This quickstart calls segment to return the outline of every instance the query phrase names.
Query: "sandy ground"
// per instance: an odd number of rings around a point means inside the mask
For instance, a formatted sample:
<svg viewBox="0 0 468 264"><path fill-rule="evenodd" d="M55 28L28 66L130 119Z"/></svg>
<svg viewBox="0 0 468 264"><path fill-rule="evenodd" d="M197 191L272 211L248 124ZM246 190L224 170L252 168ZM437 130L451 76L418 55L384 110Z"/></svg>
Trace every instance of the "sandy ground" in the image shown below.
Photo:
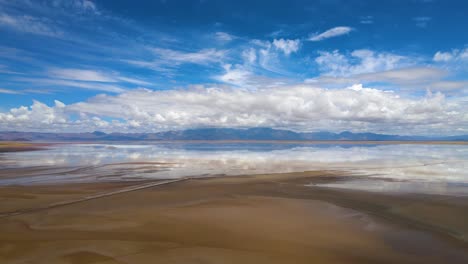
<svg viewBox="0 0 468 264"><path fill-rule="evenodd" d="M194 179L117 194L51 208L41 208L45 205L79 198L92 194L109 192L128 187L128 183L110 183L43 186L13 186L0 188L0 213L35 208L40 208L13 216L0 215L0 263L444 263L468 263L468 249L466 241L468 230L468 202L466 198L414 195L391 195L303 186L305 183L329 181L336 177L324 172L301 173L203 179Z"/></svg>
<svg viewBox="0 0 468 264"><path fill-rule="evenodd" d="M5 152L27 151L40 150L50 145L51 144L41 143L17 142L1 141L0 141L0 153Z"/></svg>

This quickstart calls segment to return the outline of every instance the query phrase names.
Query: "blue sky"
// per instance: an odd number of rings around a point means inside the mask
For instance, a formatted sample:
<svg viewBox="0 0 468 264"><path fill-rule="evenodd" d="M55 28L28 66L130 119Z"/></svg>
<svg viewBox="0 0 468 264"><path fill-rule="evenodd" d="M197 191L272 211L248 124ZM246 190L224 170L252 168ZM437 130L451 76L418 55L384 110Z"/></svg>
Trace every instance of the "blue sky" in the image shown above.
<svg viewBox="0 0 468 264"><path fill-rule="evenodd" d="M47 131L107 131L144 132L199 127L248 127L265 126L303 131L342 130L431 135L436 134L452 135L468 133L468 2L460 0L341 1L337 0L305 1L194 1L28 0L0 0L0 130Z"/></svg>

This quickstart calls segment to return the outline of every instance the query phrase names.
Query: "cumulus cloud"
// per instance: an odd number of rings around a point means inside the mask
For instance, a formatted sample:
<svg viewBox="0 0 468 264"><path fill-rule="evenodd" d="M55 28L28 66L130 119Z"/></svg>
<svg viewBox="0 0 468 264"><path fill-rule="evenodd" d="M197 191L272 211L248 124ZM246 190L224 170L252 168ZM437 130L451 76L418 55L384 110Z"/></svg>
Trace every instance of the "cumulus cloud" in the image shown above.
<svg viewBox="0 0 468 264"><path fill-rule="evenodd" d="M375 52L371 50L362 49L360 50L356 50L348 54L340 53L337 49L331 52L325 51L320 51L318 56L315 61L319 67L319 69L324 75L335 76L347 76L366 73L391 70L397 68L411 65L412 63L410 59L400 55L384 52Z"/></svg>
<svg viewBox="0 0 468 264"><path fill-rule="evenodd" d="M444 51L446 52L438 51L434 54L433 60L436 62L445 62L468 61L468 48L464 48L466 49L454 49L450 51Z"/></svg>
<svg viewBox="0 0 468 264"><path fill-rule="evenodd" d="M273 44L276 49L280 50L287 56L288 56L292 53L296 52L299 50L300 42L298 39L292 40L288 39L284 39L280 38L282 39L275 39L273 40Z"/></svg>
<svg viewBox="0 0 468 264"><path fill-rule="evenodd" d="M353 30L353 28L344 26L338 26L340 27L335 27L325 31L319 34L314 35L309 38L310 41L321 41L325 39L331 38L343 35L348 34Z"/></svg>
<svg viewBox="0 0 468 264"><path fill-rule="evenodd" d="M103 120L97 116L88 116L84 114L80 114L78 119L72 118L71 117L66 105L59 101L55 100L54 102L54 106L48 106L45 104L35 100L30 107L21 106L21 107L11 109L5 113L0 113L0 129L4 131L12 131L16 130L21 131L37 131L60 132L66 131L71 132L87 131L90 129L104 129L109 128L111 124L116 130L119 126L119 121L109 122Z"/></svg>
<svg viewBox="0 0 468 264"><path fill-rule="evenodd" d="M0 114L0 130L10 130L20 127L24 130L55 131L91 131L97 129L108 131L154 131L200 127L249 127L264 126L308 131L327 130L384 131L388 133L445 133L467 128L468 116L462 105L447 99L441 93L431 94L419 99L402 97L392 92L368 88L357 85L347 88L330 90L307 85L298 85L255 90L213 87L209 88L201 87L179 90L153 91L144 89L128 91L114 96L108 95L98 95L86 101L68 105L57 102L51 107L35 101L31 107L19 107ZM73 120L70 116L79 116L79 120Z"/></svg>

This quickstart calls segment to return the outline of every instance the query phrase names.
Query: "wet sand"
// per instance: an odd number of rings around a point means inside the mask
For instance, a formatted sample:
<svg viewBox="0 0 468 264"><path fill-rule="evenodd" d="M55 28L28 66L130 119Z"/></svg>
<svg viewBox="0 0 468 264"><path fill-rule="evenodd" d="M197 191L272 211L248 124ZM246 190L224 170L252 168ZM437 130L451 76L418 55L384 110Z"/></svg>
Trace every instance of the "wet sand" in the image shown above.
<svg viewBox="0 0 468 264"><path fill-rule="evenodd" d="M38 143L20 142L0 141L0 153L7 152L27 151L40 150L52 144L44 143Z"/></svg>
<svg viewBox="0 0 468 264"><path fill-rule="evenodd" d="M107 193L125 188L134 183L95 183L85 184L0 187L0 213L36 208L17 215L0 217L0 263L443 263L468 263L467 233L468 229L468 198L431 195L389 194L305 186L305 184L333 181L340 177L338 172L314 172L192 179L120 193L89 200L41 209L44 205L76 199L98 193Z"/></svg>

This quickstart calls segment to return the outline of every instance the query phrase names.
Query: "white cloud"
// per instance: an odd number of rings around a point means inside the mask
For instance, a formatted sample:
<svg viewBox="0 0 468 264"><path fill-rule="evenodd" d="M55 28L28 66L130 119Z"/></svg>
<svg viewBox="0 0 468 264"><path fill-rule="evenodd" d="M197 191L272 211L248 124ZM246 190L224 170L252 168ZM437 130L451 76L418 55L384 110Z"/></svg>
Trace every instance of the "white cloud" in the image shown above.
<svg viewBox="0 0 468 264"><path fill-rule="evenodd" d="M461 50L459 49L455 49L446 52L438 51L434 54L433 60L436 62L447 62L464 61L468 61L468 48L466 48Z"/></svg>
<svg viewBox="0 0 468 264"><path fill-rule="evenodd" d="M19 127L23 130L56 131L91 131L97 129L108 131L155 131L196 127L246 127L263 126L310 131L325 130L356 130L383 131L390 133L449 133L461 128L468 129L468 115L465 108L457 101L447 99L441 93L431 94L419 99L402 97L394 93L360 86L331 90L305 85L299 85L262 89L247 90L242 88L196 87L190 89L161 91L139 90L128 91L114 96L106 95L99 95L84 102L68 105L57 103L52 108L35 101L31 108L21 107L0 114L0 130L10 130ZM105 122L103 117L125 120L121 122ZM81 118L77 121L71 120L70 115L77 115Z"/></svg>
<svg viewBox="0 0 468 264"><path fill-rule="evenodd" d="M55 101L55 107L50 107L38 101L34 101L32 106L28 108L23 106L16 108L11 109L8 113L4 113L0 114L0 122L2 126L6 123L12 126L12 128L20 126L20 124L24 125L28 125L28 122L31 122L41 124L45 126L48 125L58 125L66 123L67 120L64 113L64 104L58 101ZM3 127L4 130L10 130L9 128Z"/></svg>
<svg viewBox="0 0 468 264"><path fill-rule="evenodd" d="M22 94L22 92L14 90L8 89L6 89L0 88L0 94Z"/></svg>
<svg viewBox="0 0 468 264"><path fill-rule="evenodd" d="M220 50L211 48L199 50L194 52L188 52L179 50L160 48L149 48L153 55L148 59L141 60L135 59L122 60L122 61L138 67L146 68L171 75L173 74L174 69L183 64L194 64L206 66L213 64L219 64L223 62L228 53L228 50Z"/></svg>
<svg viewBox="0 0 468 264"><path fill-rule="evenodd" d="M223 66L225 73L219 76L215 76L215 79L220 81L224 83L230 84L238 86L244 86L248 85L249 81L249 80L253 75L253 73L247 70L240 65L238 65L234 66L230 64L227 64Z"/></svg>
<svg viewBox="0 0 468 264"><path fill-rule="evenodd" d="M447 75L446 71L435 68L427 67L411 67L407 68L403 68L385 71L358 75L354 77L373 82L386 82L400 85L400 89L405 89L406 86L413 85L424 84L432 82L439 80L443 78Z"/></svg>
<svg viewBox="0 0 468 264"><path fill-rule="evenodd" d="M149 82L140 80L140 79L131 78L127 77L117 76L116 79L122 82L125 82L134 84L139 85L150 86L153 85Z"/></svg>
<svg viewBox="0 0 468 264"><path fill-rule="evenodd" d="M274 39L273 41L273 45L274 45L276 49L280 50L287 56L288 56L292 53L296 52L299 50L300 42L298 39L293 40L285 39Z"/></svg>
<svg viewBox="0 0 468 264"><path fill-rule="evenodd" d="M236 37L228 33L224 32L217 32L215 33L215 37L218 41L225 42L229 42L235 39Z"/></svg>
<svg viewBox="0 0 468 264"><path fill-rule="evenodd" d="M116 82L116 79L101 72L91 70L73 69L50 69L48 73L49 76L53 78L64 79L83 81L104 82Z"/></svg>
<svg viewBox="0 0 468 264"><path fill-rule="evenodd" d="M59 68L53 68L48 70L48 77L55 79L61 79L78 81L93 82L112 82L110 83L121 82L130 83L138 85L151 85L150 83L138 79L120 76L119 74L115 73L107 73L102 71L88 70L79 69Z"/></svg>
<svg viewBox="0 0 468 264"><path fill-rule="evenodd" d="M205 65L211 63L217 63L221 61L226 55L227 51L223 50L211 49L203 49L196 52L185 52L176 50L159 48L152 48L153 52L158 56L162 63L167 64L171 63L180 64L188 63Z"/></svg>
<svg viewBox="0 0 468 264"><path fill-rule="evenodd" d="M360 50L356 50L348 55L343 54L336 50L332 52L321 51L315 61L318 65L320 70L324 75L335 76L347 76L359 74L390 70L411 65L412 63L410 59L404 56L383 52L376 52L369 50L364 49Z"/></svg>
<svg viewBox="0 0 468 264"><path fill-rule="evenodd" d="M27 131L39 131L60 132L65 131L72 132L87 131L90 129L98 130L100 129L104 130L113 124L115 130L119 126L119 122L116 121L111 123L103 120L96 116L89 116L81 113L78 120L71 119L66 105L59 101L55 100L55 105L50 107L38 101L34 101L30 107L21 106L21 107L11 109L11 110L5 113L0 113L0 129L4 131L12 131L16 130Z"/></svg>
<svg viewBox="0 0 468 264"><path fill-rule="evenodd" d="M271 74L272 73L278 75L287 76L291 74L282 66L282 61L279 56L279 52L285 53L285 50L276 47L273 42L268 41L256 40L252 40L250 43L254 45L254 49L258 52L256 52L257 64L258 68L267 71ZM291 44L287 44L284 46L291 46ZM281 46L280 41L277 45ZM292 44L293 49L295 44Z"/></svg>
<svg viewBox="0 0 468 264"><path fill-rule="evenodd" d="M257 58L256 50L254 48L250 48L248 49L247 49L242 52L242 56L245 62L249 64L252 64L256 62Z"/></svg>
<svg viewBox="0 0 468 264"><path fill-rule="evenodd" d="M51 25L47 19L41 19L26 15L21 15L17 16L9 15L4 13L0 13L0 26L6 27L14 30L23 32L30 33L47 36L55 37L62 36L63 32Z"/></svg>
<svg viewBox="0 0 468 264"><path fill-rule="evenodd" d="M458 91L464 92L468 95L468 81L438 81L430 84L428 88L435 91L456 92L460 92Z"/></svg>
<svg viewBox="0 0 468 264"><path fill-rule="evenodd" d="M220 75L214 76L214 79L223 83L240 87L245 88L264 88L275 87L280 85L284 85L287 81L280 78L272 78L256 74L251 70L249 66L243 65L236 65L227 64L223 65L224 73Z"/></svg>
<svg viewBox="0 0 468 264"><path fill-rule="evenodd" d="M433 58L434 61L439 62L444 62L451 61L453 58L454 57L452 53L448 52L443 52L437 51L439 52L436 52Z"/></svg>
<svg viewBox="0 0 468 264"><path fill-rule="evenodd" d="M356 83L365 83L374 82L398 84L401 89L413 88L413 86L419 86L420 89L422 85L426 86L434 82L438 82L447 75L447 72L436 68L424 67L411 67L409 68L404 68L385 71L359 74L343 77L325 76L321 76L317 78L307 79L306 83L314 83L327 86L327 84L334 86L339 85L350 85Z"/></svg>
<svg viewBox="0 0 468 264"><path fill-rule="evenodd" d="M297 51L299 47L299 40L294 40L276 39L272 42L268 41L254 40L249 43L254 45L241 51L241 56L243 61L242 64L223 64L224 73L213 77L214 79L223 83L247 88L262 87L274 87L279 85L283 85L290 82L284 78L288 73L282 69L279 54L283 53L287 56L291 53ZM269 77L273 74L276 77Z"/></svg>
<svg viewBox="0 0 468 264"><path fill-rule="evenodd" d="M339 26L341 27L335 27L328 30L319 34L314 35L309 38L310 41L321 41L325 39L331 38L343 35L350 33L353 29L354 28L343 26Z"/></svg>
<svg viewBox="0 0 468 264"><path fill-rule="evenodd" d="M116 93L124 92L126 89L117 85L105 84L93 82L86 82L70 80L55 79L39 78L18 78L14 80L25 82L30 82L37 86L38 85L46 86L65 87L72 87L84 89L100 91Z"/></svg>

